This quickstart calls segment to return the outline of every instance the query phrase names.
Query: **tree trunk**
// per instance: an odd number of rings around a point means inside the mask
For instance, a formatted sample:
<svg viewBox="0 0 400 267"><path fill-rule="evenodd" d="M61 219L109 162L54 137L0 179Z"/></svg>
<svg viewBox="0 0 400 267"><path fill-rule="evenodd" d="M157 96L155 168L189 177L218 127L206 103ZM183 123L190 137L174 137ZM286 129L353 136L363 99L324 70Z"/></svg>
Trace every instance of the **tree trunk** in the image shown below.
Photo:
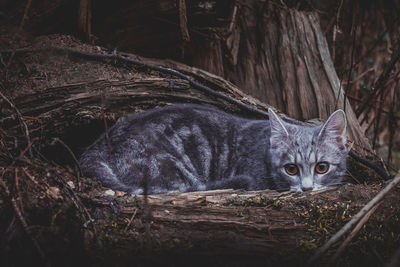
<svg viewBox="0 0 400 267"><path fill-rule="evenodd" d="M301 120L316 118L327 119L334 110L340 108L345 110L349 124L348 135L351 141L365 148L370 148L367 140L348 101L344 101L344 92L335 70L324 34L321 30L318 15L314 12L307 12L278 6L272 1L244 1L237 1L232 12L231 21L234 23L227 38L219 38L211 42L204 40L203 46L197 46L192 59L193 65L221 76L232 82L246 93L274 107L292 117Z"/></svg>

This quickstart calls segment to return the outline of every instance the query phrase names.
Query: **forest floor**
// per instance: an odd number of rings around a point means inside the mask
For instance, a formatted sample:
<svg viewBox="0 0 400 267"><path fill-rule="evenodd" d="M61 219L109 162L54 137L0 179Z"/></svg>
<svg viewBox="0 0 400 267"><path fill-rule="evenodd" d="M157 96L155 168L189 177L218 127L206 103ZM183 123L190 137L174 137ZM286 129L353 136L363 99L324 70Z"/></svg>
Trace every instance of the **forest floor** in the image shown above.
<svg viewBox="0 0 400 267"><path fill-rule="evenodd" d="M306 260L386 185L373 171L350 160L349 176L345 185L323 191L304 194L269 191L249 192L229 189L205 192L177 193L167 195L133 196L103 188L98 182L81 176L75 160L97 136L122 116L159 105L193 101L222 105L217 99L190 88L187 81L143 67L114 64L110 61L100 62L49 51L36 51L13 56L3 71L2 91L6 97L0 100L1 106L0 157L1 179L0 210L1 256L10 266L35 262L66 266L71 264L105 266L135 265L140 266L161 265L168 266L187 265L250 266L262 264L266 266L297 266L306 264ZM343 266L375 266L384 264L400 245L399 201L400 191L398 186L386 198L360 231L337 264ZM103 48L84 44L67 35L49 35L20 41L22 47L44 48L49 47L66 47L94 53L107 54ZM3 49L7 49L4 38L0 43ZM322 262L329 260L332 250ZM164 61L150 60L156 64ZM209 82L209 86L219 87ZM226 92L234 96L236 92Z"/></svg>

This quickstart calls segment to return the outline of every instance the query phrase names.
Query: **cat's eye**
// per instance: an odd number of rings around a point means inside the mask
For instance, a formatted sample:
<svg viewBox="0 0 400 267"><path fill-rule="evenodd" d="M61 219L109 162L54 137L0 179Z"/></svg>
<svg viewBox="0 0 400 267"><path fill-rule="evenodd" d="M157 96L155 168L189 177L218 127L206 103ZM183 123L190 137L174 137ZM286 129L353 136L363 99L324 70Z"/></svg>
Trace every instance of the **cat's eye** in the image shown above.
<svg viewBox="0 0 400 267"><path fill-rule="evenodd" d="M319 162L315 167L315 171L319 174L323 174L327 172L329 168L329 163L325 162Z"/></svg>
<svg viewBox="0 0 400 267"><path fill-rule="evenodd" d="M299 172L298 167L294 164L288 164L284 166L286 173L290 175L295 175Z"/></svg>

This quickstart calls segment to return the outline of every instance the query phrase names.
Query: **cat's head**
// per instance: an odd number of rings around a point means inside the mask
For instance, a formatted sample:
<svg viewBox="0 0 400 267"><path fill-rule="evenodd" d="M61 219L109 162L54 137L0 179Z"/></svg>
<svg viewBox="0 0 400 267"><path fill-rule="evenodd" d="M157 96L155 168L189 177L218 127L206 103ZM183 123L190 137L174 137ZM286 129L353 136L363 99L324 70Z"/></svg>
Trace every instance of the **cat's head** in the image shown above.
<svg viewBox="0 0 400 267"><path fill-rule="evenodd" d="M342 110L338 110L333 113L324 124L317 126L300 125L289 123L284 121L269 108L269 117L271 133L270 138L269 164L271 169L269 170L274 182L275 189L279 191L306 191L322 189L332 185L340 184L345 173L347 152L346 143L346 119L345 114Z"/></svg>

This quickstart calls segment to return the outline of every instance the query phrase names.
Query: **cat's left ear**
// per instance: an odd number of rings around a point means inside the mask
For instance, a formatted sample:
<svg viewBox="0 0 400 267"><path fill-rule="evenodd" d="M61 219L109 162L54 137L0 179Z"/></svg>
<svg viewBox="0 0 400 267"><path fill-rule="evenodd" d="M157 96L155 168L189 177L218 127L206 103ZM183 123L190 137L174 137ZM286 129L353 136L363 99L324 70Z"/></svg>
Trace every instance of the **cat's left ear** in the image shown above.
<svg viewBox="0 0 400 267"><path fill-rule="evenodd" d="M330 115L330 116L321 129L318 135L318 137L324 140L329 140L335 143L345 145L346 143L346 125L347 125L345 112L343 110L339 109Z"/></svg>
<svg viewBox="0 0 400 267"><path fill-rule="evenodd" d="M288 131L284 124L284 123L274 111L270 108L268 110L270 125L271 132L270 139L271 144L278 144L282 141L286 139L289 135Z"/></svg>

